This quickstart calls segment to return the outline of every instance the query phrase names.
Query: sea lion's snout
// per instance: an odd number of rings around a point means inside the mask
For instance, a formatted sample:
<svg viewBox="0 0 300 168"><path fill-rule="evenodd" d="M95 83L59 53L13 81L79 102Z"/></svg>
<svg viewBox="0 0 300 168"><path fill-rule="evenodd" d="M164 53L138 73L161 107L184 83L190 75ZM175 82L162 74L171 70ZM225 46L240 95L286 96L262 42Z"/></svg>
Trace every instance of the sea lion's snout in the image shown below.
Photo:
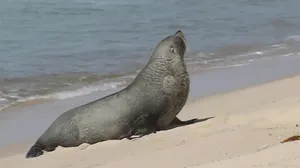
<svg viewBox="0 0 300 168"><path fill-rule="evenodd" d="M182 31L180 30L178 30L174 35L174 36L179 37L183 40L183 41L186 46L186 40Z"/></svg>
<svg viewBox="0 0 300 168"><path fill-rule="evenodd" d="M186 43L186 42L183 32L180 30L178 30L174 35L178 37L181 37L184 42Z"/></svg>
<svg viewBox="0 0 300 168"><path fill-rule="evenodd" d="M183 56L185 52L187 47L186 42L186 40L182 31L180 30L179 30L174 34L173 38L174 38L175 47L176 45L178 52L181 56Z"/></svg>

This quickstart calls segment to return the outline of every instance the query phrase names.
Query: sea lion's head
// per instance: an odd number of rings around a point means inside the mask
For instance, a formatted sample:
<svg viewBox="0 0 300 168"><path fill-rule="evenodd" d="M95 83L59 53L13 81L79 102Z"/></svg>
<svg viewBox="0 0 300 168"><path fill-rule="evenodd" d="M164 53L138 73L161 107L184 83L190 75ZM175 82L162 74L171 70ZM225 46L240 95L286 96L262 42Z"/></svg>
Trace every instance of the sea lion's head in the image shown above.
<svg viewBox="0 0 300 168"><path fill-rule="evenodd" d="M183 32L180 30L179 29L176 33L171 36L169 36L164 39L157 45L154 55L157 57L163 57L174 58L178 57L183 58L186 50L186 41Z"/></svg>

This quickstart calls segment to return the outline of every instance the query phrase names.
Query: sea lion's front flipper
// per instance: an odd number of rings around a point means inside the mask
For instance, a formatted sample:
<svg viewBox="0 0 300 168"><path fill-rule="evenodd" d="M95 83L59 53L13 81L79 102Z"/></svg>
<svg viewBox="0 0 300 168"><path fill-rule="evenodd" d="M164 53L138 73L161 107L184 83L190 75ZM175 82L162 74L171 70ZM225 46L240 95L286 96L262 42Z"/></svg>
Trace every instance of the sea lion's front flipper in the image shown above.
<svg viewBox="0 0 300 168"><path fill-rule="evenodd" d="M197 118L192 119L184 121L182 121L177 117L174 119L173 119L169 126L173 126L178 125L176 126L181 125L182 126L183 125L187 125L195 123L199 121L199 119Z"/></svg>

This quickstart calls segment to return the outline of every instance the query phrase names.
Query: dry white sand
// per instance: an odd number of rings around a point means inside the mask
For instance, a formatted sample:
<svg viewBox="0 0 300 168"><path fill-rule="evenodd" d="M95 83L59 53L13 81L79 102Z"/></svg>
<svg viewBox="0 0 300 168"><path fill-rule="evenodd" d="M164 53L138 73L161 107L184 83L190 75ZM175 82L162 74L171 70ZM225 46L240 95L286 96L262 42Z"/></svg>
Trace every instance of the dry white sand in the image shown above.
<svg viewBox="0 0 300 168"><path fill-rule="evenodd" d="M88 145L84 144L76 148L59 148L54 152L50 152L33 159L25 159L25 154L29 148L18 154L13 154L0 158L0 167L15 168L31 168L35 167L52 168L78 168L129 167L144 168L163 167L182 168L186 167L221 168L246 168L250 167L261 168L271 167L274 168L300 168L300 141L296 141L284 143L279 143L289 136L300 134L300 76L290 78L276 81L270 83L228 93L197 100L188 103L178 117L182 119L215 117L211 119L191 125L160 132L131 141L127 140L101 142L94 145ZM9 153L20 146L14 146L2 150L2 153Z"/></svg>

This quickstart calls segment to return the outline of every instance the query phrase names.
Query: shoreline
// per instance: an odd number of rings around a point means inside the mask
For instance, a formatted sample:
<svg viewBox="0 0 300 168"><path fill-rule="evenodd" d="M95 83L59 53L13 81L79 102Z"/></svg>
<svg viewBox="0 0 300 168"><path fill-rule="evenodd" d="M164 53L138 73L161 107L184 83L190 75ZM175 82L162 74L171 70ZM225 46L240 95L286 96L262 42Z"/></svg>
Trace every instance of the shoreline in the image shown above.
<svg viewBox="0 0 300 168"><path fill-rule="evenodd" d="M228 69L242 68L242 69L246 66L254 66L250 64L258 62L262 62L267 59L267 60L271 60L275 57L282 57L278 59L285 59L285 57L296 57L300 55L295 46L289 45L289 47L283 47L288 44L283 43L281 44L271 45L255 50L250 50L244 53L238 53L231 55L233 56L224 55L224 60L215 57L213 53L205 53L208 54L213 54L206 57L196 56L199 54L204 54L200 52L198 53L191 53L187 55L192 55L192 57L186 57L186 63L188 67L188 70L191 76L197 76L208 73L208 74L212 74L216 71L228 71ZM28 102L37 101L35 102L42 101L41 102L48 99L59 100L75 97L79 97L83 95L90 94L93 92L101 90L116 90L116 88L121 88L128 84L135 76L139 70L128 73L114 74L110 75L102 76L98 74L99 79L91 83L81 84L76 82L72 84L79 86L71 88L66 88L62 90L55 90L55 89L47 94L39 94L38 92L34 94L28 94L31 96L25 97L21 96L17 99L13 101L10 101L6 98L12 96L8 94L4 94L4 98L1 99L8 102L0 104L0 113L3 111L7 111L9 108L21 105L22 106ZM83 75L82 77L78 76L80 82L82 79L87 80L86 78L93 78L97 74L92 72L88 73L80 72L76 75ZM34 76L30 76L27 82L38 80ZM58 78L53 80L52 82L56 82L62 79ZM209 56L212 59L210 63L207 63ZM52 74L54 76L58 75L59 76L63 76L63 72L62 74ZM75 77L73 73L70 77ZM217 62L212 61L216 58ZM45 78L49 80L46 76ZM288 76L289 74L284 75ZM44 84L48 82L46 81Z"/></svg>
<svg viewBox="0 0 300 168"><path fill-rule="evenodd" d="M12 153L6 156L0 154L0 164L9 167L30 167L40 165L51 167L70 167L75 168L84 167L91 168L128 166L133 167L153 167L153 162L158 167L191 167L229 168L239 166L247 167L256 166L260 168L267 167L267 165L272 164L277 168L283 168L283 165L296 166L300 166L300 160L296 149L300 147L300 141L281 143L282 140L293 135L300 134L300 127L296 127L300 122L299 118L300 102L300 96L296 90L300 84L300 73L299 75L278 80L225 93L218 94L189 101L179 115L180 119L200 118L215 117L205 121L187 126L174 128L170 130L158 132L133 141L125 140L114 140L97 143L93 145L84 144L73 148L57 148L55 152L46 152L43 156L33 159L25 159L24 156L28 149L22 148L26 151ZM20 146L12 146L3 150L3 152L22 147L26 147L27 144L20 144Z"/></svg>

